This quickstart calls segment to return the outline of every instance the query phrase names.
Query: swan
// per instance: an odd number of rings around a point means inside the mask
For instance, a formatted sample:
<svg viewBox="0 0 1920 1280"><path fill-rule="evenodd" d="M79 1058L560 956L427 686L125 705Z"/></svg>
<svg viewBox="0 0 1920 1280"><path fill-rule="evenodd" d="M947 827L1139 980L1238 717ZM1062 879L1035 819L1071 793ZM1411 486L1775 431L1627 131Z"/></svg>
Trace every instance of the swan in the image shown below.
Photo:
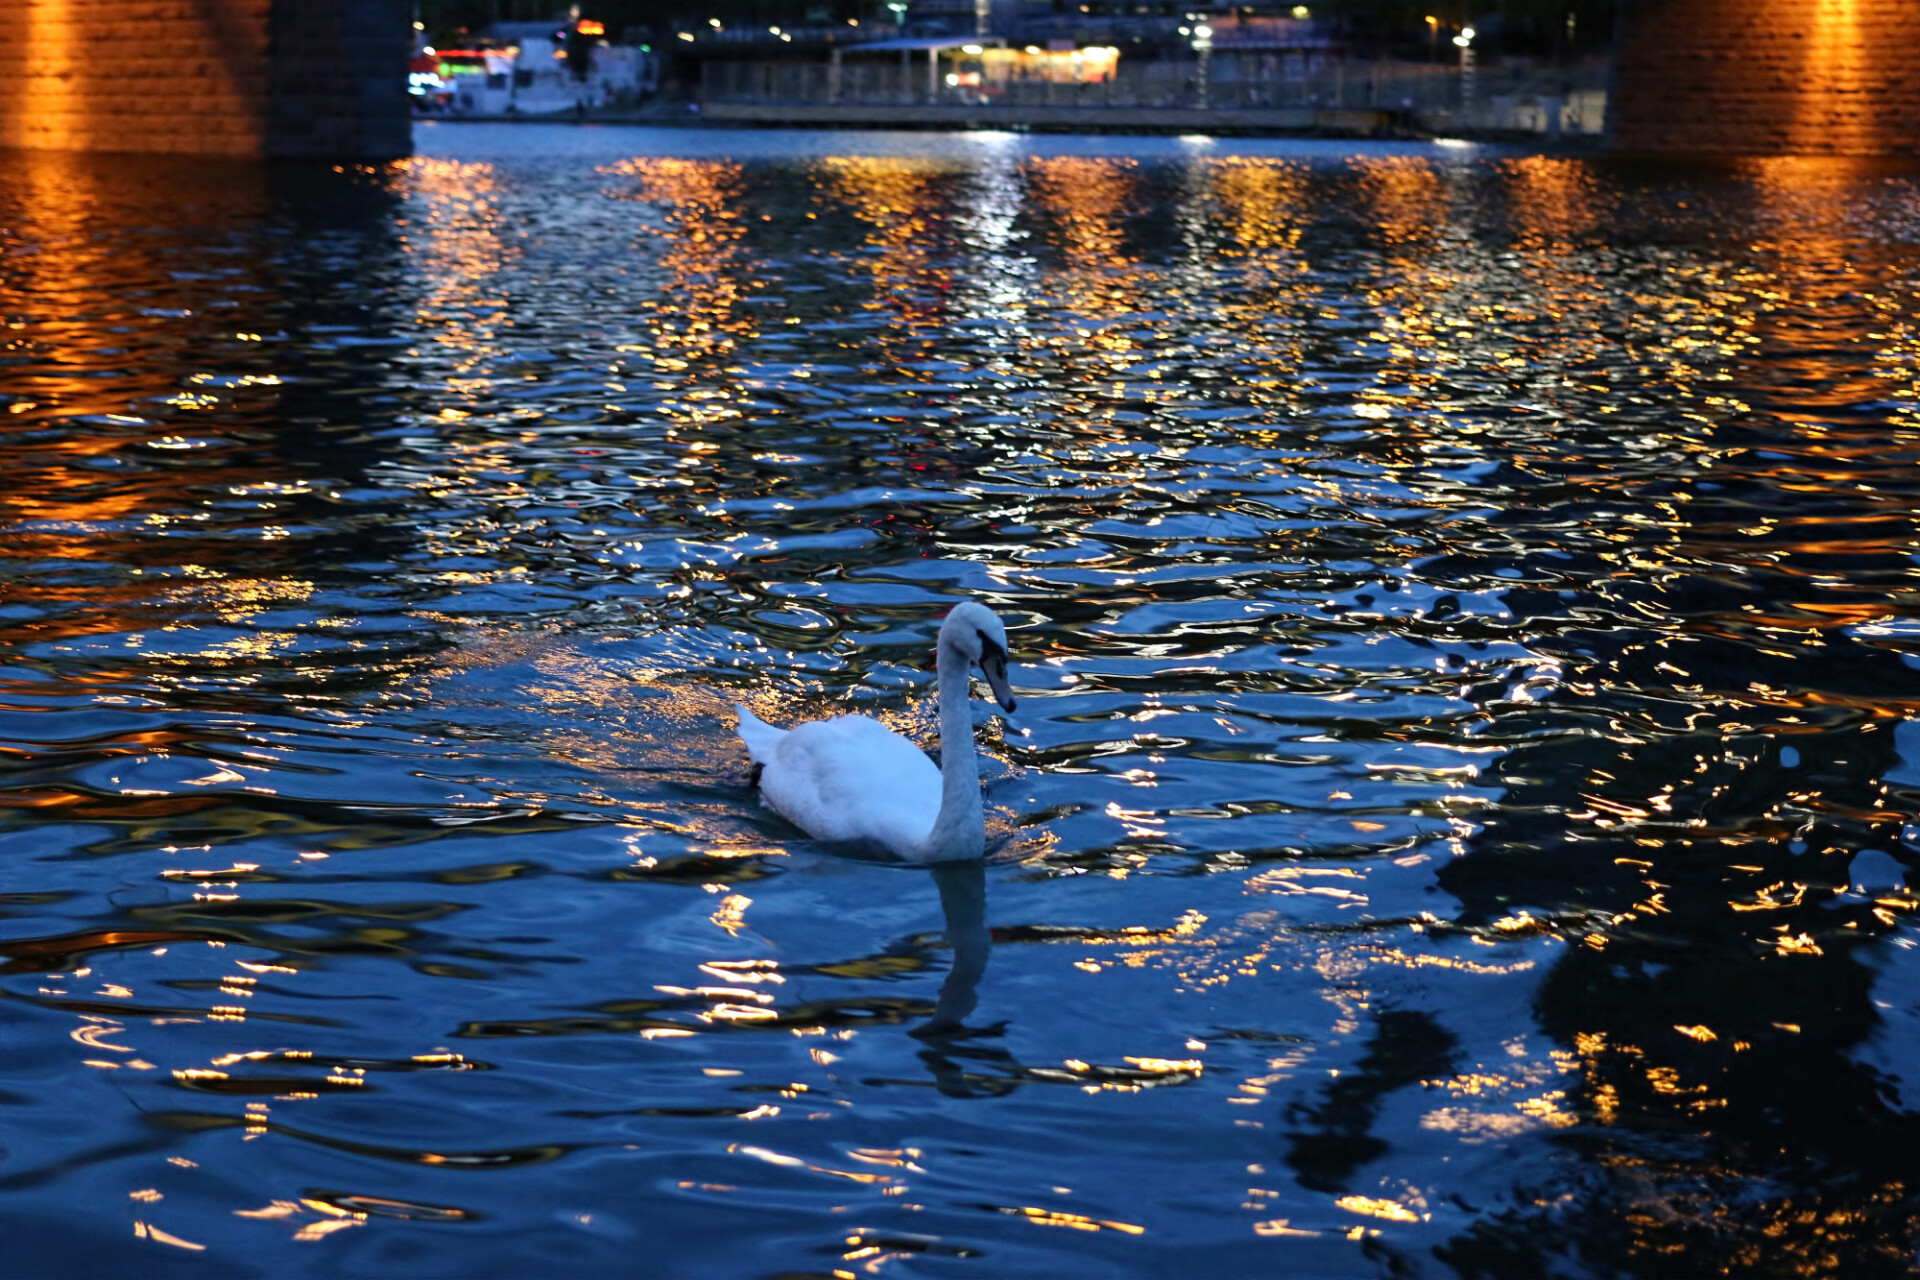
<svg viewBox="0 0 1920 1280"><path fill-rule="evenodd" d="M1000 706L1011 713L1017 704L1007 680L1007 639L1003 624L987 607L968 600L952 609L940 628L936 657L942 764L937 769L923 750L868 716L847 715L803 723L787 731L768 725L739 703L737 733L747 747L763 802L817 840L875 842L907 861L924 864L982 857L986 833L971 712L971 667L978 665Z"/></svg>

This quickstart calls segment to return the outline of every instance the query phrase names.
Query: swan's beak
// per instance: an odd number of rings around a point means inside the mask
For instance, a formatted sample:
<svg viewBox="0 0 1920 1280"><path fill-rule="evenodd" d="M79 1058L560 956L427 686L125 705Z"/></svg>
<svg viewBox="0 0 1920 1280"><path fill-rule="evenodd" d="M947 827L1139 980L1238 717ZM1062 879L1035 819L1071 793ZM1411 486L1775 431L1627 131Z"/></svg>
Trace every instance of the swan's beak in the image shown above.
<svg viewBox="0 0 1920 1280"><path fill-rule="evenodd" d="M1007 668L1004 656L989 655L982 665L982 672L995 699L1005 712L1010 713L1015 710L1017 703L1007 679Z"/></svg>

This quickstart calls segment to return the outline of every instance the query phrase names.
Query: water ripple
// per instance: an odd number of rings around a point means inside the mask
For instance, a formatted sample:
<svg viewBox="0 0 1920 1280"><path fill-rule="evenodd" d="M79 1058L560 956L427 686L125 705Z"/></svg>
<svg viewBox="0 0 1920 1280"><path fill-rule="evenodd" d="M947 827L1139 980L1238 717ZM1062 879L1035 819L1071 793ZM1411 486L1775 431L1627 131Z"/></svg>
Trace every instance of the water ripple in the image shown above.
<svg viewBox="0 0 1920 1280"><path fill-rule="evenodd" d="M30 1271L146 1270L179 1253L276 1274L629 1274L637 1242L674 1273L1102 1274L1660 1274L1681 1249L1706 1270L1905 1275L1919 1213L1909 1169L1919 822L1920 190L1911 171L1853 162L1754 161L1683 172L1489 149L1320 143L443 127L390 170L314 173L35 154L0 156L0 464L0 841L0 989L13 1024L0 1098L16 1112L0 1181ZM731 724L736 700L777 721L858 708L932 743L931 648L940 613L974 595L1008 619L1019 714L979 718L990 844L984 919L927 876L812 843L754 803Z"/></svg>

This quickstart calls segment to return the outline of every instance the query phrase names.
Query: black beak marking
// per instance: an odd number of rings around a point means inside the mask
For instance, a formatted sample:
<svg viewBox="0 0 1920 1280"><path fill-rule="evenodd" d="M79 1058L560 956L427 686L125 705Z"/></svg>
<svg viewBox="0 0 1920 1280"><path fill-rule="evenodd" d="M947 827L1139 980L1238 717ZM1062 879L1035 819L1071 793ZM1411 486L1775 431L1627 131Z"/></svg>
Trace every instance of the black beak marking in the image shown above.
<svg viewBox="0 0 1920 1280"><path fill-rule="evenodd" d="M975 629L982 648L979 664L994 692L996 700L1007 713L1014 712L1018 701L1013 697L1007 682L1007 665L1008 655L1002 646L983 632Z"/></svg>

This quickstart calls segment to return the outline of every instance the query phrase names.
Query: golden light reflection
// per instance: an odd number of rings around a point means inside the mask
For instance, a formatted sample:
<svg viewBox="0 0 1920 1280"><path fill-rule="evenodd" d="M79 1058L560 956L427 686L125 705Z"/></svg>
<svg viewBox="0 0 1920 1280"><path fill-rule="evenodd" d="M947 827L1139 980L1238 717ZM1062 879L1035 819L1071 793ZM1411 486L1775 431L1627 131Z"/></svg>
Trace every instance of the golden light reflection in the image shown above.
<svg viewBox="0 0 1920 1280"><path fill-rule="evenodd" d="M522 250L505 233L495 170L487 163L419 157L403 163L409 213L403 240L417 267L422 288L417 305L416 321L441 351L450 374L447 393L470 405L479 403L493 380L485 374L490 363L501 355L509 313L504 288L493 283L498 273L522 256Z"/></svg>
<svg viewBox="0 0 1920 1280"><path fill-rule="evenodd" d="M718 928L730 936L737 936L745 927L745 911L751 905L752 899L740 894L729 894L723 900L720 906L710 915L711 922Z"/></svg>
<svg viewBox="0 0 1920 1280"><path fill-rule="evenodd" d="M122 564L130 572L111 584L30 581L16 592L71 604L31 623L32 642L42 644L99 636L118 640L80 646L93 654L113 646L133 660L180 668L202 661L261 658L285 644L259 635L227 636L205 645L178 642L193 628L169 622L152 628L165 638L158 655L143 651L155 613L211 612L222 622L243 625L259 603L304 599L311 586L259 577L259 544L288 534L264 518L244 538L216 536L234 520L262 518L283 501L273 457L227 438L183 429L171 412L227 400L242 387L257 403L276 395L282 380L272 375L193 372L187 380L216 390L180 393L178 364L127 360L124 343L148 341L161 328L175 341L221 343L232 336L197 316L199 277L188 273L168 292L149 293L147 308L130 307L123 296L135 278L167 279L166 246L104 235L97 220L101 209L126 206L129 177L92 156L30 150L12 158L22 219L13 230L36 251L9 257L6 310L23 313L10 326L10 349L27 357L14 377L31 399L16 401L0 432L13 480L0 504L12 525L0 546L0 562L49 556ZM260 172L229 173L216 206L241 218L263 214L267 196ZM206 498L208 484L251 499L261 516L216 516ZM198 454L199 468L140 465L146 452ZM136 337L102 340L101 319L115 321ZM237 780L218 765L201 785L231 785ZM141 417L127 412L129 402L166 406ZM167 566L166 577L143 579L149 559ZM104 470L97 460L116 455L137 464ZM0 643L14 638L16 624L0 624ZM11 437L22 430L41 433L29 443ZM225 580L244 565L245 578ZM102 671L109 682L126 674Z"/></svg>
<svg viewBox="0 0 1920 1280"><path fill-rule="evenodd" d="M1126 159L1064 156L1031 160L1026 170L1032 191L1052 220L1059 243L1071 263L1078 268L1103 268L1128 263L1123 220L1132 210L1139 178L1136 163Z"/></svg>
<svg viewBox="0 0 1920 1280"><path fill-rule="evenodd" d="M1602 226L1612 203L1590 162L1562 157L1534 155L1501 162L1500 171L1505 181L1516 234L1515 248L1528 253L1566 252L1593 236ZM1563 261L1541 272L1542 283L1559 286L1555 293L1564 296L1592 296L1592 277Z"/></svg>
<svg viewBox="0 0 1920 1280"><path fill-rule="evenodd" d="M1121 1221L1102 1219L1031 1206L993 1206L1001 1213L1019 1217L1035 1225L1065 1228L1082 1231L1112 1230L1131 1235L1145 1234L1146 1227Z"/></svg>
<svg viewBox="0 0 1920 1280"><path fill-rule="evenodd" d="M895 1175L840 1169L820 1164L751 1144L733 1143L724 1148L728 1154L740 1155L780 1167L808 1172L862 1184L885 1186L896 1182Z"/></svg>
<svg viewBox="0 0 1920 1280"><path fill-rule="evenodd" d="M1431 240L1447 224L1449 200L1447 190L1433 164L1424 158L1408 156L1355 156L1348 161L1369 216L1369 226L1389 247L1402 248Z"/></svg>
<svg viewBox="0 0 1920 1280"><path fill-rule="evenodd" d="M1037 207L1046 214L1052 238L1062 252L1067 267L1054 281L1064 288L1067 308L1076 315L1094 319L1137 311L1141 306L1143 283L1137 255L1129 251L1124 220L1135 211L1140 176L1135 161L1117 158L1064 156L1030 159L1023 171Z"/></svg>
<svg viewBox="0 0 1920 1280"><path fill-rule="evenodd" d="M643 201L659 208L658 222L642 222L649 241L641 246L664 277L665 295L647 326L653 354L663 370L679 373L697 364L731 356L739 343L757 334L758 326L746 305L751 262L745 242L744 169L734 162L642 156L600 170L605 174L632 180L638 186L631 197L618 188L614 194Z"/></svg>
<svg viewBox="0 0 1920 1280"><path fill-rule="evenodd" d="M845 205L866 228L864 246L870 251L850 258L852 269L872 277L873 299L864 306L893 310L898 317L894 326L875 337L883 346L902 338L912 338L911 330L944 321L956 283L952 269L935 258L949 232L936 180L940 173L923 161L886 157L834 157L825 160L814 170L821 197Z"/></svg>
<svg viewBox="0 0 1920 1280"><path fill-rule="evenodd" d="M193 1252L206 1251L206 1245L186 1240L140 1220L135 1220L133 1224L134 1236Z"/></svg>
<svg viewBox="0 0 1920 1280"><path fill-rule="evenodd" d="M1264 158L1232 157L1210 162L1204 171L1208 192L1241 254L1266 266L1296 272L1307 268L1306 262L1287 258L1298 250L1302 236L1312 217L1307 207L1309 174L1300 164Z"/></svg>
<svg viewBox="0 0 1920 1280"><path fill-rule="evenodd" d="M1427 1220L1432 1215L1422 1212L1417 1212L1396 1201L1355 1195L1348 1195L1337 1198L1335 1202L1338 1207L1350 1212L1402 1223L1412 1223Z"/></svg>
<svg viewBox="0 0 1920 1280"><path fill-rule="evenodd" d="M1424 1130L1447 1133L1467 1145L1506 1141L1535 1130L1568 1128L1578 1123L1580 1118L1570 1107L1563 1077L1579 1075L1583 1067L1580 1053L1554 1048L1543 1058L1536 1056L1522 1036L1505 1042L1506 1061L1478 1064L1474 1070L1422 1082L1427 1091L1445 1091L1451 1104L1425 1111L1419 1123Z"/></svg>
<svg viewBox="0 0 1920 1280"><path fill-rule="evenodd" d="M1379 266L1360 277L1369 328L1366 340L1384 349L1370 384L1356 395L1352 416L1374 425L1366 454L1389 469L1415 471L1432 468L1440 452L1456 467L1488 452L1481 427L1470 419L1433 412L1451 379L1481 356L1487 337L1483 325L1498 318L1476 288L1471 248L1450 232L1453 195L1437 166L1425 158L1406 156L1359 156L1348 159L1355 194L1380 257ZM1441 503L1478 501L1472 494L1431 485L1421 495L1424 501Z"/></svg>

